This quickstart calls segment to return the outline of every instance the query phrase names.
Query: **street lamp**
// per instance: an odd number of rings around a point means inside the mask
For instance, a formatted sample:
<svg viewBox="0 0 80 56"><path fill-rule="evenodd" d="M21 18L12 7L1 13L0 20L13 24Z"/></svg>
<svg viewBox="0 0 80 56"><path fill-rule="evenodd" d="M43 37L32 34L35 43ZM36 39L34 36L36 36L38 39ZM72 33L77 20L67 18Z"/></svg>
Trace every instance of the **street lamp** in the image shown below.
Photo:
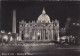
<svg viewBox="0 0 80 56"><path fill-rule="evenodd" d="M8 39L8 36L6 35L4 35L3 40L4 38L7 42Z"/></svg>
<svg viewBox="0 0 80 56"><path fill-rule="evenodd" d="M37 35L39 36L41 33L38 32Z"/></svg>
<svg viewBox="0 0 80 56"><path fill-rule="evenodd" d="M13 41L12 35L10 38L10 41Z"/></svg>
<svg viewBox="0 0 80 56"><path fill-rule="evenodd" d="M7 43L8 39L8 36L6 35L4 35L2 39L2 43L3 45L3 40L6 40Z"/></svg>

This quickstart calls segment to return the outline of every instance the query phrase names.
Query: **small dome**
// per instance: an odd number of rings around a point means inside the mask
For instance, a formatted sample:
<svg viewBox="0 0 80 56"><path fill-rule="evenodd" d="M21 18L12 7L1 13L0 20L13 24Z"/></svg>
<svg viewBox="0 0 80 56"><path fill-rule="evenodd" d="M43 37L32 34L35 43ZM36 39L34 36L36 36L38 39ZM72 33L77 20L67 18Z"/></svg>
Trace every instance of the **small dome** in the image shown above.
<svg viewBox="0 0 80 56"><path fill-rule="evenodd" d="M37 22L45 22L46 23L50 22L50 18L46 13L44 7L42 13L40 16L39 15Z"/></svg>

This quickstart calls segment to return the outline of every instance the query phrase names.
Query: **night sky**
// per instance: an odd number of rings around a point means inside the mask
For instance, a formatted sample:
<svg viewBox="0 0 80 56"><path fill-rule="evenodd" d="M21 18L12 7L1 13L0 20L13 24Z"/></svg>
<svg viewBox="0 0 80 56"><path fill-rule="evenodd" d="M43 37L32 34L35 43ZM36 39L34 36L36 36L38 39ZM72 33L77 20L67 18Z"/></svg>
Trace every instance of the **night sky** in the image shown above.
<svg viewBox="0 0 80 56"><path fill-rule="evenodd" d="M14 1L2 1L1 4L1 18L2 22L1 20L2 24L2 28L1 26L2 30L4 29L6 31L12 31L12 17L13 9L15 9L17 14L16 13L17 25L17 33L18 31L19 21L24 20L27 22L34 20L36 21L37 20L39 16L42 12L43 6L45 8L46 12L49 16L51 20L53 20L58 19L60 23L60 27L64 27L65 23L67 19L67 18L71 18L72 22L73 21L80 19L80 2L68 2L70 1L66 2L64 2L58 1L60 2L56 1L58 2L55 1L51 2L53 1L49 2L45 1L44 2L36 1L24 1L26 2L22 1L24 2Z"/></svg>

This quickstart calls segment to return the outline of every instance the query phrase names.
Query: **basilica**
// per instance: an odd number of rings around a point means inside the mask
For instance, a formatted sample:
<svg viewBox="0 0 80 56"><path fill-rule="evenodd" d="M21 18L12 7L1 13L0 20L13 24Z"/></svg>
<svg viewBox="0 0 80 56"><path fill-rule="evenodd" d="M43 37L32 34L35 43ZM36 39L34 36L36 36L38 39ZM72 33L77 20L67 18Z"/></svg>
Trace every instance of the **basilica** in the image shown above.
<svg viewBox="0 0 80 56"><path fill-rule="evenodd" d="M23 20L19 22L19 35L20 39L24 41L24 40L27 41L59 41L59 21L56 19L51 21L50 18L46 13L45 9L43 8L41 15L38 17L37 21L33 21L28 23L27 22Z"/></svg>

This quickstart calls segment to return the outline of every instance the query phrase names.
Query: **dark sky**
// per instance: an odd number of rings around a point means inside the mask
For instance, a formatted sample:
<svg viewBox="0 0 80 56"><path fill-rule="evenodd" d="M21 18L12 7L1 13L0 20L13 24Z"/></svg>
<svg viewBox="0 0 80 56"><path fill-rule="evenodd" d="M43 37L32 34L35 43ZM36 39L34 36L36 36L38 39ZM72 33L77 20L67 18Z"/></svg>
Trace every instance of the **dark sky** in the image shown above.
<svg viewBox="0 0 80 56"><path fill-rule="evenodd" d="M66 20L68 17L71 18L72 21L74 21L78 19L80 19L80 2L68 2L70 1L67 2L63 1L65 2L59 1L60 2L56 1L58 2L55 1L51 2L53 1L49 2L45 1L44 2L36 1L24 1L26 2L22 1L24 2L14 1L2 1L1 4L2 2L1 7L1 11L2 13L1 14L2 18L1 16L2 22L1 20L2 24L2 29L6 30L7 31L11 31L12 29L12 15L13 9L15 9L17 14L16 13L17 21L17 30L18 32L18 27L19 21L23 20L22 19L27 21L25 22L28 22L34 20L36 21L38 18L38 17L42 12L43 6L45 8L46 12L49 16L51 20L53 20L58 19L60 22L60 27L64 27L64 25L66 21Z"/></svg>

